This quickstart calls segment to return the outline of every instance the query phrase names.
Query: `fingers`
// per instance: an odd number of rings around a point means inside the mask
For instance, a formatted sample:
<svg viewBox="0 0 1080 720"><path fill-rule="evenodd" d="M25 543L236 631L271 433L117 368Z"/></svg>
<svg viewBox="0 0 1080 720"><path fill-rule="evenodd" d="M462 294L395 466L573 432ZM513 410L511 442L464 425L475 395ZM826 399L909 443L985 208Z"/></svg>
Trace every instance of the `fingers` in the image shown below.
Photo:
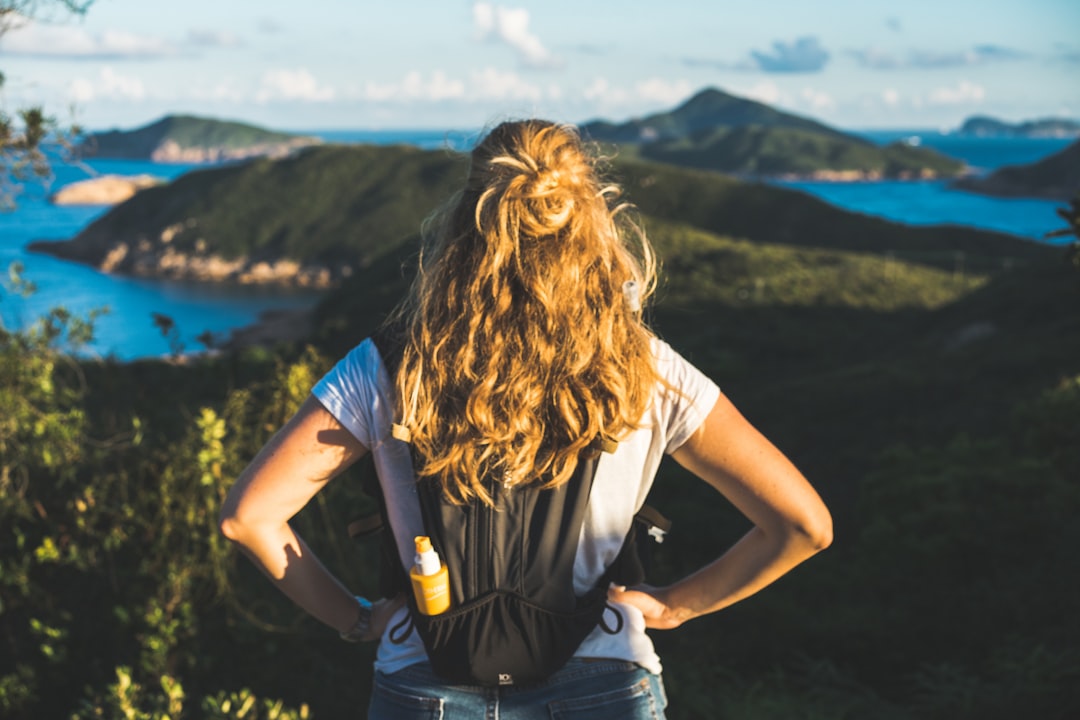
<svg viewBox="0 0 1080 720"><path fill-rule="evenodd" d="M405 597L400 594L391 598L383 598L373 603L371 620L368 633L361 639L365 641L379 641L387 625L397 610L405 604Z"/></svg>

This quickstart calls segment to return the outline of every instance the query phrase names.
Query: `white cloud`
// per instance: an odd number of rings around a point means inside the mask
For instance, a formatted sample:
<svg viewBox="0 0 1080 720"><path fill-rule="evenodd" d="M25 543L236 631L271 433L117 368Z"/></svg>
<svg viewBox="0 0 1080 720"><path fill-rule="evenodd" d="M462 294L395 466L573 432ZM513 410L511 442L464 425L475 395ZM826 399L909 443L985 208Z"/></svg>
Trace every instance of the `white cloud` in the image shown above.
<svg viewBox="0 0 1080 720"><path fill-rule="evenodd" d="M233 79L227 77L218 80L209 87L196 87L191 90L190 97L195 100L213 102L222 102L238 104L249 100L249 94L239 87Z"/></svg>
<svg viewBox="0 0 1080 720"><path fill-rule="evenodd" d="M256 92L255 99L259 104L275 101L325 102L334 99L336 95L334 88L320 84L310 72L303 68L290 70L286 69L267 71L262 76L259 90Z"/></svg>
<svg viewBox="0 0 1080 720"><path fill-rule="evenodd" d="M552 55L536 35L529 30L529 11L524 8L512 8L484 2L477 2L473 4L473 21L477 36L480 40L493 39L503 42L514 49L525 66L533 68L555 68L561 66L560 60Z"/></svg>
<svg viewBox="0 0 1080 720"><path fill-rule="evenodd" d="M732 90L734 94L766 104L774 105L781 101L787 99L775 82L770 81L761 81L749 88L736 88Z"/></svg>
<svg viewBox="0 0 1080 720"><path fill-rule="evenodd" d="M115 72L110 66L103 67L95 79L76 78L69 83L68 94L70 100L77 103L88 103L95 100L107 100L138 101L144 99L147 94L141 79L125 76Z"/></svg>
<svg viewBox="0 0 1080 720"><path fill-rule="evenodd" d="M556 99L561 97L563 89L552 83L545 89L524 79L515 72L490 67L472 71L467 81L451 77L441 70L435 71L428 76L418 71L410 71L399 81L383 83L369 81L357 95L362 100L376 102L436 102L448 100L461 100L467 102L525 100L536 102L546 97Z"/></svg>
<svg viewBox="0 0 1080 720"><path fill-rule="evenodd" d="M361 99L375 102L402 101L428 101L433 102L464 97L466 93L465 85L462 81L448 77L443 71L434 71L427 80L420 71L411 71L404 76L401 81L386 83L368 82L359 94Z"/></svg>
<svg viewBox="0 0 1080 720"><path fill-rule="evenodd" d="M638 83L635 88L637 98L645 101L658 103L667 106L674 105L686 99L693 93L694 87L686 80L677 80L671 81L659 78L651 78Z"/></svg>
<svg viewBox="0 0 1080 720"><path fill-rule="evenodd" d="M582 90L583 99L598 105L611 106L625 105L630 99L630 95L625 89L614 86L605 78L598 76Z"/></svg>
<svg viewBox="0 0 1080 720"><path fill-rule="evenodd" d="M887 88L881 92L881 100L889 107L894 107L898 105L900 101L900 95L898 91L892 88Z"/></svg>
<svg viewBox="0 0 1080 720"><path fill-rule="evenodd" d="M836 103L832 96L825 92L808 87L804 87L800 92L800 96L804 103L811 108L818 111L826 110L835 108Z"/></svg>
<svg viewBox="0 0 1080 720"><path fill-rule="evenodd" d="M216 30L208 28L190 28L187 33L187 43L193 46L205 48L237 48L243 45L238 36L231 32Z"/></svg>
<svg viewBox="0 0 1080 720"><path fill-rule="evenodd" d="M489 67L482 70L472 72L470 79L470 96L474 99L497 99L501 100L522 99L537 101L541 99L544 94L541 88L526 81L512 71L501 71L495 68Z"/></svg>
<svg viewBox="0 0 1080 720"><path fill-rule="evenodd" d="M581 89L580 97L588 103L604 111L654 112L661 108L667 109L685 100L693 93L694 88L686 79L670 80L656 77L643 80L629 87L614 84L605 77L597 76Z"/></svg>
<svg viewBox="0 0 1080 720"><path fill-rule="evenodd" d="M425 81L420 73L415 71L408 74L401 85L401 90L404 97L408 99L420 99L434 102L449 99L462 97L465 92L464 84L459 80L450 79L442 70L432 72L430 79Z"/></svg>
<svg viewBox="0 0 1080 720"><path fill-rule="evenodd" d="M0 47L4 54L63 59L145 59L175 55L178 51L172 44L161 38L113 30L93 34L80 27L72 25L53 25L26 20L26 23L18 23L3 36Z"/></svg>
<svg viewBox="0 0 1080 720"><path fill-rule="evenodd" d="M964 105L981 103L985 98L985 90L982 86L963 79L956 86L936 88L927 95L926 100L927 105Z"/></svg>

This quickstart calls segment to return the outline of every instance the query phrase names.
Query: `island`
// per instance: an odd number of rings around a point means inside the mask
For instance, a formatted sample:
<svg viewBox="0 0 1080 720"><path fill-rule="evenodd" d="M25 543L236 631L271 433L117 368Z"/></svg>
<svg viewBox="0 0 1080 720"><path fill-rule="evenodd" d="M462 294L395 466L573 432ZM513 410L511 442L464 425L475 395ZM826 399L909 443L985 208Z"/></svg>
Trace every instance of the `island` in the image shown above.
<svg viewBox="0 0 1080 720"><path fill-rule="evenodd" d="M1039 138L1067 138L1080 137L1080 121L1064 118L1045 118L1014 123L987 116L974 116L967 119L955 132L959 135L978 137L1016 137Z"/></svg>
<svg viewBox="0 0 1080 720"><path fill-rule="evenodd" d="M1068 200L1080 192L1080 139L1060 151L1034 163L1002 167L983 177L971 177L958 179L953 185L961 189L990 195L1012 197L1033 197L1057 200Z"/></svg>
<svg viewBox="0 0 1080 720"><path fill-rule="evenodd" d="M261 159L188 173L167 185L149 188L107 211L71 240L34 242L29 249L92 265L102 271L147 277L332 289L352 277L372 277L369 268L380 267L383 274L400 277L402 264L418 250L417 238L423 218L456 189L466 174L467 158L464 154L422 150L405 146L325 146L307 149L281 160ZM650 232L662 243L670 223L684 223L720 235L786 245L918 257L918 262L951 268L957 251L972 257L994 251L1019 259L1046 249L1008 236L965 228L915 228L843 211L806 194L717 173L630 158L618 158L611 169L614 177L650 224Z"/></svg>
<svg viewBox="0 0 1080 720"><path fill-rule="evenodd" d="M88 134L77 146L82 157L93 157L147 160L163 163L210 163L259 157L282 157L298 149L321 143L318 138L273 131L244 123L185 115L169 115L147 125L130 130L114 130Z"/></svg>
<svg viewBox="0 0 1080 720"><path fill-rule="evenodd" d="M143 174L135 176L104 175L68 184L49 196L49 201L56 205L113 205L128 200L138 191L164 183L164 179L155 176Z"/></svg>
<svg viewBox="0 0 1080 720"><path fill-rule="evenodd" d="M148 188L102 215L71 240L33 242L29 249L94 266L105 272L157 278L308 288L331 288L418 231L421 219L450 194L464 174L464 157L403 146L325 146L307 148L282 159L260 158L244 163L227 164L185 174L167 185Z"/></svg>
<svg viewBox="0 0 1080 720"><path fill-rule="evenodd" d="M965 171L964 163L931 150L899 142L882 146L811 119L787 113L755 101L731 95L716 88L706 88L673 110L618 124L600 120L584 124L581 129L586 138L618 146L620 154L663 163L753 177L832 180L923 179L958 176Z"/></svg>

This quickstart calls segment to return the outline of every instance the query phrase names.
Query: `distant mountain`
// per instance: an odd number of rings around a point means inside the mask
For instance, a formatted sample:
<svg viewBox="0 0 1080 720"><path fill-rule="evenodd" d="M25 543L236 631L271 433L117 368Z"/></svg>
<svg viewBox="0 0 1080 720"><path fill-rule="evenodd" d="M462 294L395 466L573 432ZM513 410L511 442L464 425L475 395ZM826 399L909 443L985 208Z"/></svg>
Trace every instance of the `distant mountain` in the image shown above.
<svg viewBox="0 0 1080 720"><path fill-rule="evenodd" d="M965 121L955 133L962 135L981 137L1036 137L1059 138L1080 137L1080 121L1063 118L1046 118L1016 123L1010 123L987 116L973 116Z"/></svg>
<svg viewBox="0 0 1080 720"><path fill-rule="evenodd" d="M84 156L116 158L145 159L161 162L214 162L260 156L280 157L298 148L320 143L320 139L273 131L243 123L183 115L170 115L148 125L131 130L114 130L90 134L81 143L79 149Z"/></svg>
<svg viewBox="0 0 1080 720"><path fill-rule="evenodd" d="M731 95L714 88L707 88L673 110L618 124L597 120L581 126L582 134L596 141L616 143L643 159L689 167L756 176L794 176L833 179L875 179L885 177L918 177L955 176L964 170L963 163L930 150L897 143L882 147L862 138L842 132L814 120L783 112L762 103Z"/></svg>
<svg viewBox="0 0 1080 720"><path fill-rule="evenodd" d="M991 195L1004 196L1023 196L1067 200L1080 192L1080 139L1060 151L1035 163L1002 167L986 176L979 178L963 178L954 184L960 188Z"/></svg>
<svg viewBox="0 0 1080 720"><path fill-rule="evenodd" d="M618 124L597 120L581 126L582 133L595 140L623 143L649 143L658 141L683 139L704 131L714 131L718 128L732 128L749 126L774 127L803 130L840 138L852 137L814 120L783 112L759 102L731 95L715 88L706 88L673 110Z"/></svg>

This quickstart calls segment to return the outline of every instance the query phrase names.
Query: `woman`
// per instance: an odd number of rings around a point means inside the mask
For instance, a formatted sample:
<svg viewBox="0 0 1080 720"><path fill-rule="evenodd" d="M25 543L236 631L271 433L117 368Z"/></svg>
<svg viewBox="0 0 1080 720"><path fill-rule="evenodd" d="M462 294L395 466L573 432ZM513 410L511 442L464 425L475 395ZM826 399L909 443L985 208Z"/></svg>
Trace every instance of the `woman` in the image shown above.
<svg viewBox="0 0 1080 720"><path fill-rule="evenodd" d="M221 531L242 547L288 597L348 639L380 639L370 717L482 717L496 708L501 718L594 717L605 711L627 718L664 716L660 663L645 629L673 629L692 619L721 609L761 589L831 542L831 517L816 493L793 465L745 420L712 382L649 331L639 312L654 285L654 266L648 242L613 201L618 191L601 183L594 163L573 128L530 120L500 124L474 148L465 187L425 226L425 245L417 278L394 318L404 343L392 374L370 339L360 344L319 382L298 412L255 458L231 491L222 512ZM598 628L586 637L571 660L547 680L534 686L493 689L450 685L433 674L417 632L393 643L387 638L409 611L400 598L379 601L370 612L315 558L287 522L332 478L365 453L372 452L404 568L411 565L412 538L424 533L416 498L416 482L436 482L452 502L489 501L481 477L497 471L507 486L564 483L597 437L619 443L598 461L573 573L575 590L593 586L614 559L665 453L714 487L750 518L755 527L711 564L667 587L611 587L607 600L626 620L616 634Z"/></svg>

